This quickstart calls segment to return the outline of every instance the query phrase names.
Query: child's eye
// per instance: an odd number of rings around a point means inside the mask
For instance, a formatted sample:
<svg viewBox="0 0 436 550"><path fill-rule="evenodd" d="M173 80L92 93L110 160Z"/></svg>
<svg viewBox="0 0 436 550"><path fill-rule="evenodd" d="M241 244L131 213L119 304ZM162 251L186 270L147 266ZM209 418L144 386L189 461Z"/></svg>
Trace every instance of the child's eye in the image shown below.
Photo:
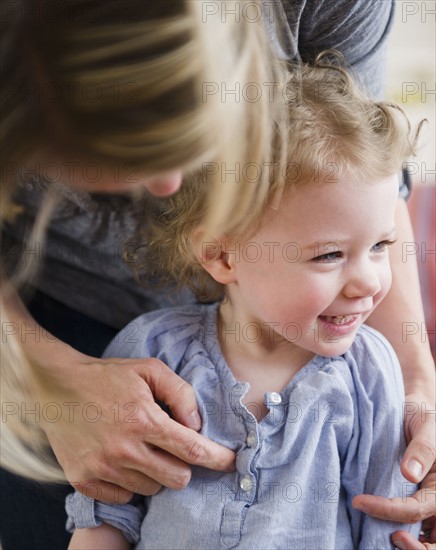
<svg viewBox="0 0 436 550"><path fill-rule="evenodd" d="M384 240L374 245L371 250L374 252L379 253L380 253L386 250L388 246L390 246L396 242L396 240Z"/></svg>
<svg viewBox="0 0 436 550"><path fill-rule="evenodd" d="M339 261L342 256L342 252L338 251L328 253L317 256L312 259L313 262L318 263L335 263Z"/></svg>

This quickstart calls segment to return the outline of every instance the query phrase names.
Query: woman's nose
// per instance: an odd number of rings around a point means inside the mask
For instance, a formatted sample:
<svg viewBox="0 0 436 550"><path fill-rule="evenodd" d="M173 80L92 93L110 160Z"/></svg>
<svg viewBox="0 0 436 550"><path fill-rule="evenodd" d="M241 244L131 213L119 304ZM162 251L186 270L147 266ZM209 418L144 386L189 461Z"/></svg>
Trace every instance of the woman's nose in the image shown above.
<svg viewBox="0 0 436 550"><path fill-rule="evenodd" d="M178 191L182 183L182 170L178 170L155 175L144 179L142 183L145 188L152 194L159 197L164 197L173 194Z"/></svg>

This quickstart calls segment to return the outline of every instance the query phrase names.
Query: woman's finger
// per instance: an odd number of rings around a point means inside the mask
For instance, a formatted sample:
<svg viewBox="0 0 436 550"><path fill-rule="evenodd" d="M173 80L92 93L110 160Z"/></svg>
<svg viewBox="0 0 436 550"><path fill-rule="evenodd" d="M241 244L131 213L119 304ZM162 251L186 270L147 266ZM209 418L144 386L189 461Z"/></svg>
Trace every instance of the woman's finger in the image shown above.
<svg viewBox="0 0 436 550"><path fill-rule="evenodd" d="M428 489L421 489L411 497L385 498L385 497L369 495L359 495L355 497L352 502L353 507L365 513L380 519L404 523L416 523L432 516L436 514L435 492L431 493Z"/></svg>
<svg viewBox="0 0 436 550"><path fill-rule="evenodd" d="M404 531L398 531L393 534L391 538L393 545L401 550L436 550L436 544L429 543L427 542L423 543L417 540L413 537L408 532Z"/></svg>

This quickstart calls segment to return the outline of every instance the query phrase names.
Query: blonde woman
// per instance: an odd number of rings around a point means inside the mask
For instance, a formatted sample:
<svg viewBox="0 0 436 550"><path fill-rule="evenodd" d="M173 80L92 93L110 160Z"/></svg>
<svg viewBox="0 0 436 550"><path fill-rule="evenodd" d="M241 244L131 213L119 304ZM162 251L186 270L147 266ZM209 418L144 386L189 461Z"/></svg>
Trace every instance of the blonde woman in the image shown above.
<svg viewBox="0 0 436 550"><path fill-rule="evenodd" d="M234 178L222 183L222 166L230 173L251 163L269 163L274 122L281 119L281 105L270 101L271 83L281 82L281 70L273 56L313 58L319 49L339 48L370 90L379 95L385 40L392 14L391 2L341 2L332 11L318 2L285 2L283 12L278 2L200 2L178 1L32 2L24 1L7 2L2 40L2 205L4 270L14 285L2 284L2 464L13 472L43 481L68 480L78 488L111 502L128 497L134 491L151 494L163 485L177 489L189 483L191 463L226 469L233 468L234 454L194 433L201 425L193 391L156 359L113 361L96 359L117 330L137 313L165 306L165 297L138 287L121 259L123 247L133 229L134 200L129 195L145 188L158 195L168 194L180 187L182 175L206 162L213 168L214 208L210 217L210 227L243 219L253 203L248 194L242 203L234 204ZM63 528L64 514L58 488L29 484L2 471L7 499L2 500L1 531L3 547L65 547ZM395 289L395 303L385 302L375 323L394 344L401 358L409 402L431 403L432 374L429 353L420 338L411 336L405 347L398 337L402 319L421 321L416 277L413 268L404 297ZM402 462L410 480L419 481L432 464L430 424L421 426L419 411L408 416L408 435L414 438ZM395 515L430 516L428 502L418 496L418 511L408 501ZM167 402L177 423L165 416L154 400ZM389 511L384 500L368 508L385 517ZM267 192L267 177L254 190L256 195ZM248 95L261 89L260 100ZM48 440L58 460L53 461ZM397 267L411 269L399 260ZM27 517L24 527L18 517ZM282 29L287 20L291 29Z"/></svg>
<svg viewBox="0 0 436 550"><path fill-rule="evenodd" d="M28 304L30 316L10 286L3 289L5 340L2 344L2 400L5 404L2 428L2 465L13 471L46 482L66 479L48 448L46 435L71 484L86 488L86 482L97 481L99 494L109 500L124 498L132 491L155 493L162 484L178 489L189 481L191 462L225 470L233 467L234 453L196 434L200 424L193 391L157 360L122 363L96 360L112 336L139 308L154 309L162 306L165 299L140 289L121 260L123 243L133 230L134 193L144 188L155 194L172 194L181 184L182 174L206 162L241 162L250 150L261 163L267 157L275 115L267 97L258 103L223 104L219 95L205 97L207 83L280 82L279 66L273 63L262 22L222 22L219 15L204 17L201 2L158 2L19 2L8 5L8 27L2 48L5 89L2 116L4 166L2 188L4 257L8 276ZM24 484L3 472L7 500L2 515L2 546L59 548L66 545L64 497L57 488ZM154 398L170 404L175 421L163 415ZM47 406L67 412L54 420ZM52 219L45 242L41 237L50 214ZM14 524L18 515L27 517L24 528ZM23 286L30 273L35 291ZM248 144L236 134L257 136ZM96 423L89 406L102 416ZM125 385L126 395L120 400L118 390ZM29 258L27 252L34 247L38 254ZM43 256L46 260L42 270L37 269ZM122 193L107 198L100 193ZM36 326L36 336L25 335Z"/></svg>

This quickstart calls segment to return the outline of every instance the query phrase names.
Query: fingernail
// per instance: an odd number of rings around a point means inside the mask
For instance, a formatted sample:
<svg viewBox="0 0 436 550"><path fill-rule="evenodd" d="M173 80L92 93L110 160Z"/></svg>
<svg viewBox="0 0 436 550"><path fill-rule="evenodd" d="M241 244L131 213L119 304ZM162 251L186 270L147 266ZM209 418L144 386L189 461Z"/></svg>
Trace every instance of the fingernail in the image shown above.
<svg viewBox="0 0 436 550"><path fill-rule="evenodd" d="M368 510L365 506L361 505L358 505L353 507L355 508L361 512L367 514L368 514Z"/></svg>
<svg viewBox="0 0 436 550"><path fill-rule="evenodd" d="M201 427L201 419L197 411L193 411L188 417L187 420L187 427L188 427L196 431L198 431Z"/></svg>
<svg viewBox="0 0 436 550"><path fill-rule="evenodd" d="M403 540L402 542L402 539L393 539L392 537L391 541L394 547L394 550L401 550L405 548L407 548L406 547Z"/></svg>
<svg viewBox="0 0 436 550"><path fill-rule="evenodd" d="M422 466L418 461L414 459L410 459L407 463L407 469L410 474L417 480L415 481L420 481L422 476L423 471L423 467Z"/></svg>

